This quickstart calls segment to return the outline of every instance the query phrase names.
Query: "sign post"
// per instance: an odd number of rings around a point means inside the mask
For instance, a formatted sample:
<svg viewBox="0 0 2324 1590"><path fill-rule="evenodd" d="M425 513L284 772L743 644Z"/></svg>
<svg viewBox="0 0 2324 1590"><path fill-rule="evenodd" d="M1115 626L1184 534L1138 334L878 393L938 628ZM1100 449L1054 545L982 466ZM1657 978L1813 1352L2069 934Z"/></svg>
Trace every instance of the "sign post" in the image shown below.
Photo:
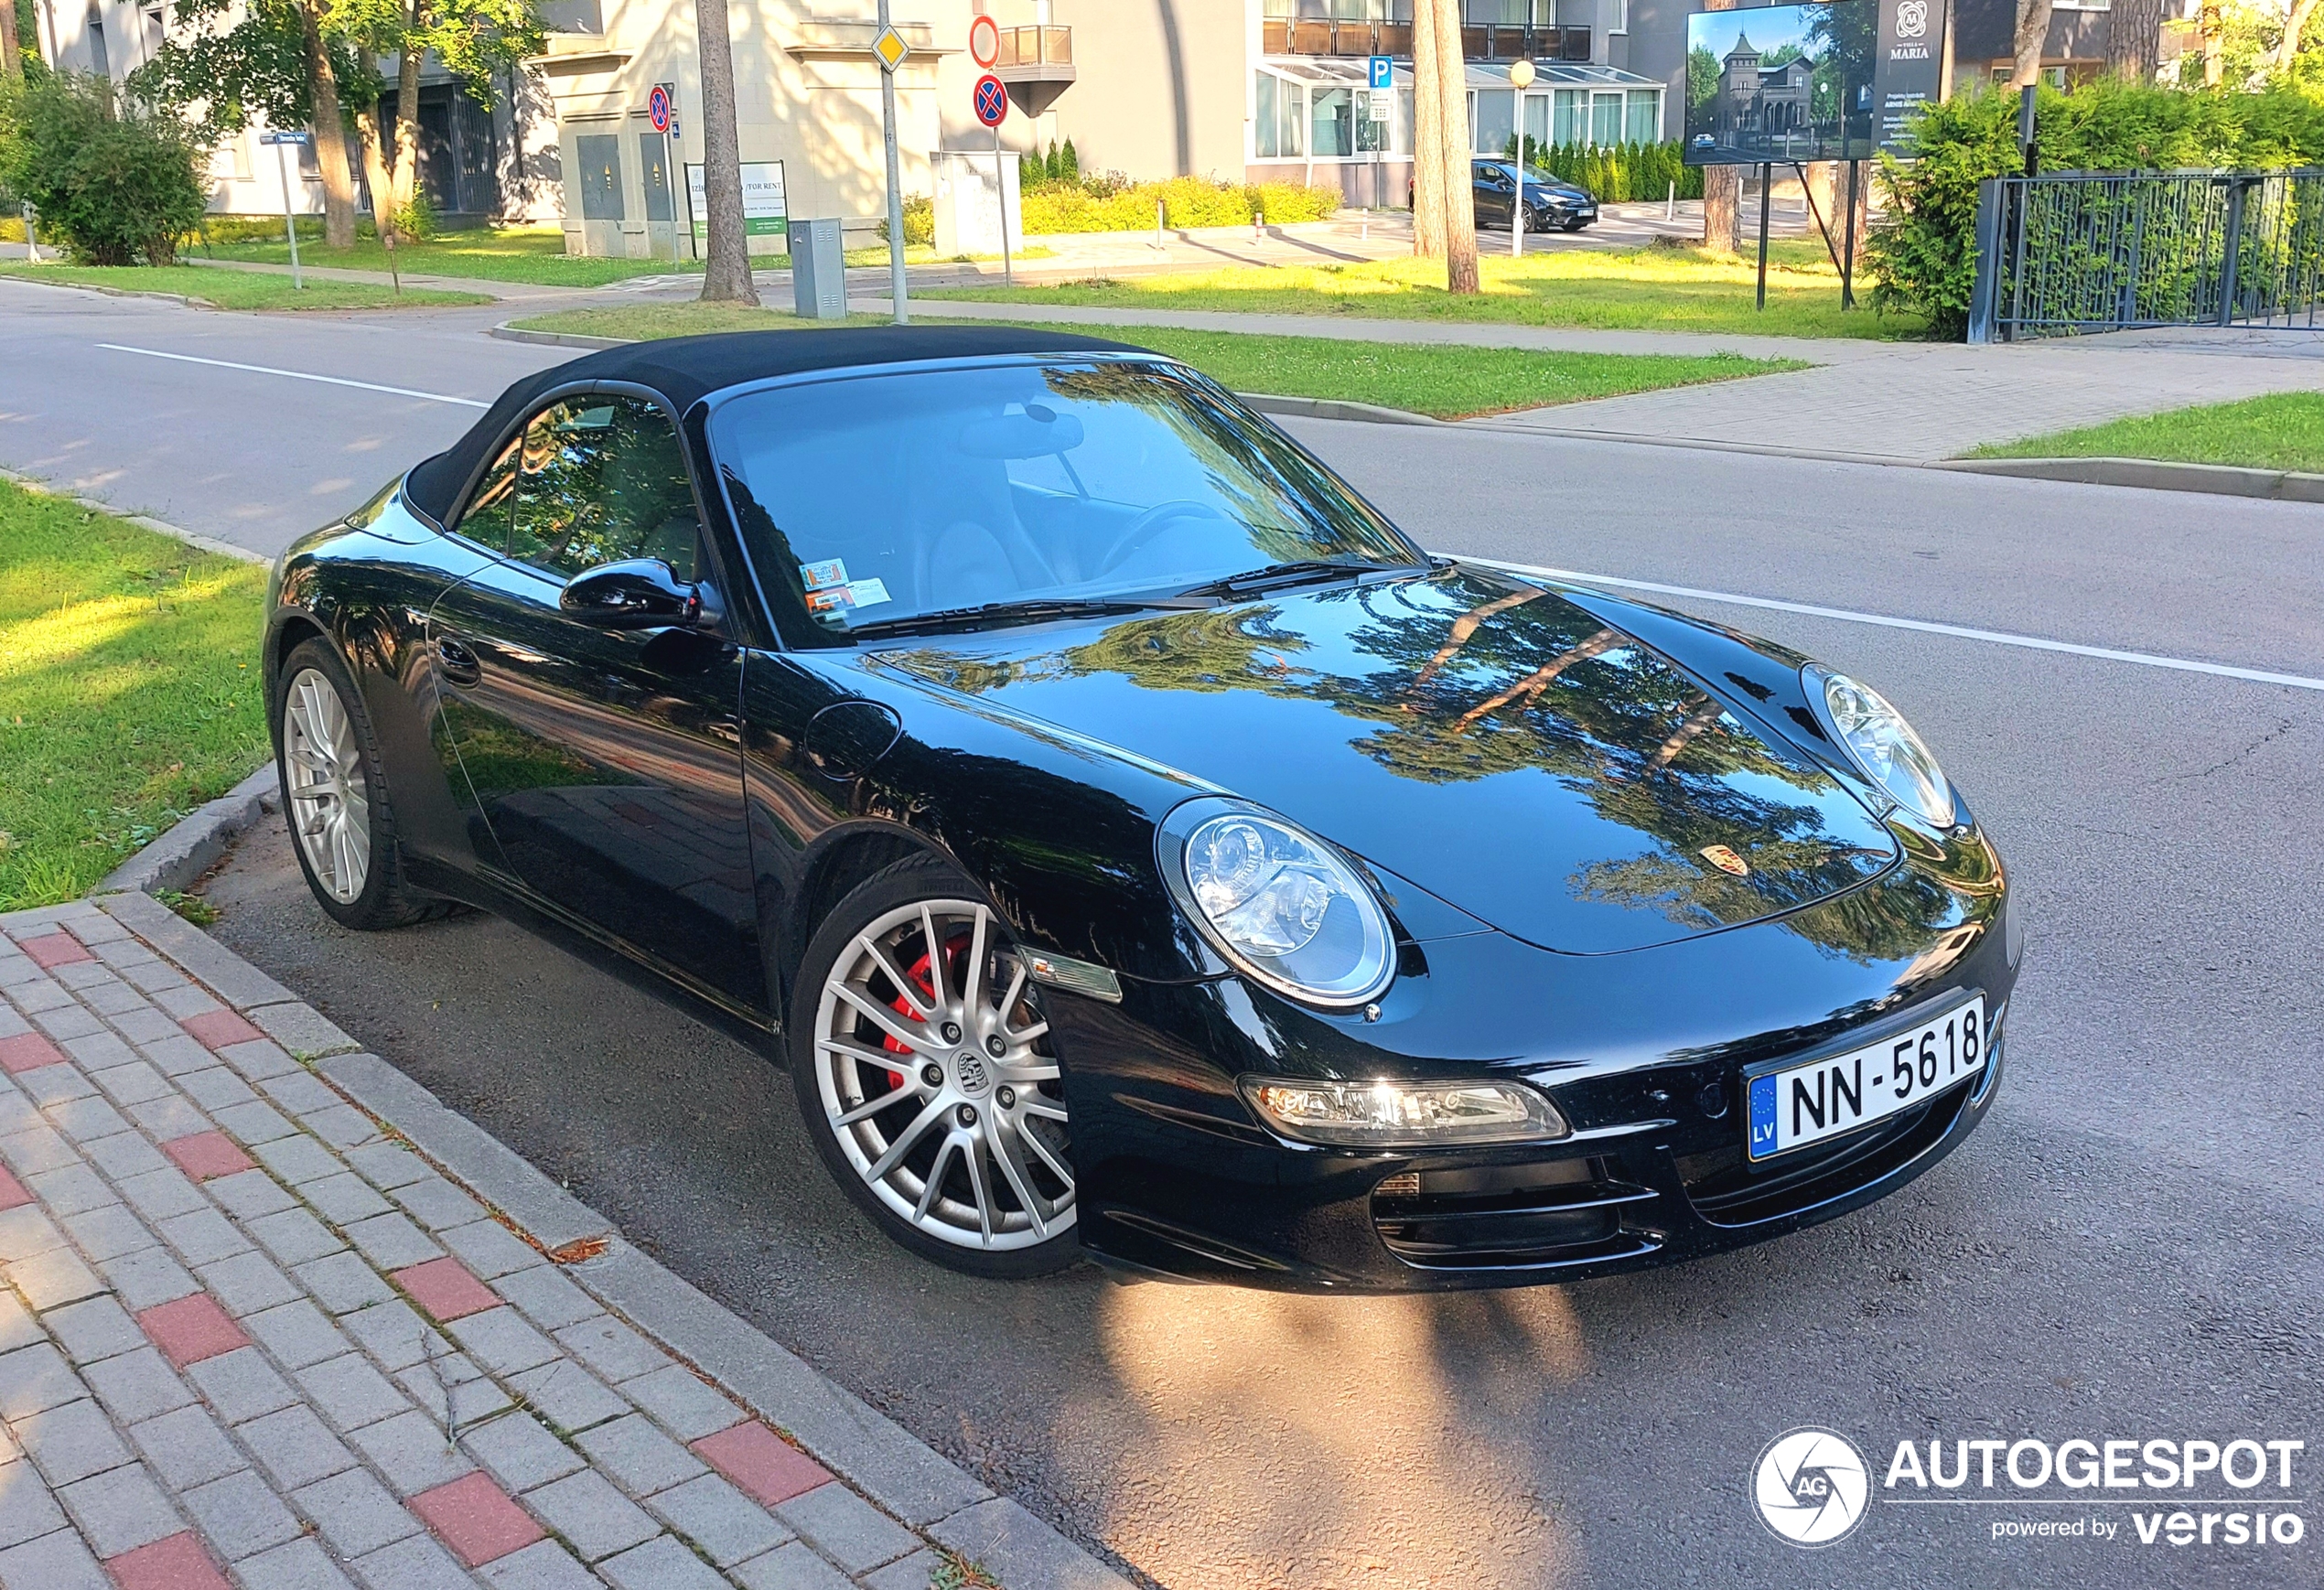
<svg viewBox="0 0 2324 1590"><path fill-rule="evenodd" d="M989 71L977 80L974 92L974 108L979 120L992 130L995 168L995 195L999 211L999 226L1004 264L1005 284L1013 285L1013 264L1007 230L1008 209L1006 177L1003 164L1004 154L1000 128L1006 115L1007 99L1005 84Z"/></svg>
<svg viewBox="0 0 2324 1590"><path fill-rule="evenodd" d="M1367 85L1369 99L1365 113L1374 126L1372 134L1372 164L1373 167L1372 207L1387 208L1387 198L1384 188L1384 157L1393 130L1393 60L1390 56L1376 55L1367 58ZM1363 234L1368 237L1368 211Z"/></svg>
<svg viewBox="0 0 2324 1590"><path fill-rule="evenodd" d="M891 25L889 0L877 0L878 32L873 46L882 69L882 102L891 284L892 320L897 325L909 324L902 200L900 190L900 166L898 143L895 74L909 52L909 46Z"/></svg>
<svg viewBox="0 0 2324 1590"><path fill-rule="evenodd" d="M294 290L303 290L303 282L296 244L291 182L287 159L284 153L285 145L305 145L312 135L307 131L284 131L271 128L262 133L261 143L272 145L277 148L278 168L283 191L285 231Z"/></svg>
<svg viewBox="0 0 2324 1590"><path fill-rule="evenodd" d="M674 264L679 259L676 211L678 181L672 157L672 134L675 121L674 102L674 85L658 82L650 92L648 110L650 124L662 137L663 158L663 179L671 214L672 259Z"/></svg>

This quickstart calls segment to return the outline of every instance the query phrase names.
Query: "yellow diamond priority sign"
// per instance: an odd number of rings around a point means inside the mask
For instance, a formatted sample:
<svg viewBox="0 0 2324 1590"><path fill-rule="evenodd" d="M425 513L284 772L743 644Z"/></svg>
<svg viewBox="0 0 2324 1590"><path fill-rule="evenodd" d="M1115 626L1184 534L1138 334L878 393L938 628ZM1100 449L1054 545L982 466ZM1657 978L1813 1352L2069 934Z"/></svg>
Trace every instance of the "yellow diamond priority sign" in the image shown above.
<svg viewBox="0 0 2324 1590"><path fill-rule="evenodd" d="M874 42L873 49L886 70L891 73L897 70L910 50L905 39L890 26L883 29Z"/></svg>

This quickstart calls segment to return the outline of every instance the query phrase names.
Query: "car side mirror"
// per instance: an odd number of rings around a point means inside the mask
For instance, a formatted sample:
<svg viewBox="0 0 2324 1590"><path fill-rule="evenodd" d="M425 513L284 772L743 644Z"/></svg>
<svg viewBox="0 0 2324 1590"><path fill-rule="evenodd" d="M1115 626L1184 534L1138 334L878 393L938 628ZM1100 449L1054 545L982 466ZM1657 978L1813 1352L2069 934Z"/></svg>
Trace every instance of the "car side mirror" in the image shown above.
<svg viewBox="0 0 2324 1590"><path fill-rule="evenodd" d="M558 600L561 611L583 622L616 630L694 626L705 609L700 587L680 582L669 564L658 559L633 559L604 564L579 574L565 585Z"/></svg>

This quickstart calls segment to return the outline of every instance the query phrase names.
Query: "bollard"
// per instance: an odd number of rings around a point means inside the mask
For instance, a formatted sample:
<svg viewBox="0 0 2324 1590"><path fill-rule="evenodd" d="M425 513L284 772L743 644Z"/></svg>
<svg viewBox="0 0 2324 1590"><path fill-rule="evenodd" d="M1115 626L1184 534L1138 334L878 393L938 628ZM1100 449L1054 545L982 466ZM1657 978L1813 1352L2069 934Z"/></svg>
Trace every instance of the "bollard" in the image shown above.
<svg viewBox="0 0 2324 1590"><path fill-rule="evenodd" d="M1253 241L1255 245L1264 242L1264 214L1262 209L1254 208L1253 218Z"/></svg>
<svg viewBox="0 0 2324 1590"><path fill-rule="evenodd" d="M1157 199L1157 217L1155 239L1153 246L1158 252L1164 251L1165 200Z"/></svg>
<svg viewBox="0 0 2324 1590"><path fill-rule="evenodd" d="M1675 180L1669 182L1666 199L1666 220L1675 220Z"/></svg>

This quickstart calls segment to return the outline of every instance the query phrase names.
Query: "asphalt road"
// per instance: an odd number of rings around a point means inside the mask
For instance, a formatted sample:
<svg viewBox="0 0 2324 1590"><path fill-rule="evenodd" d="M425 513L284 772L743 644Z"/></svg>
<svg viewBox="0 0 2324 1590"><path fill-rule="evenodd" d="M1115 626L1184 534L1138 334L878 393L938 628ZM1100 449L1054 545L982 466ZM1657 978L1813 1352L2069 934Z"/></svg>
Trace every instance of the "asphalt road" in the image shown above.
<svg viewBox="0 0 2324 1590"><path fill-rule="evenodd" d="M1794 612L1686 598L1673 604L1784 639L1874 682L1920 724L2005 850L2033 926L2001 1101L1964 1149L1896 1197L1832 1225L1685 1268L1586 1284L1447 1298L1303 1298L1109 1280L1090 1269L1029 1286L972 1283L889 1248L822 1177L780 1080L757 1057L492 919L469 918L387 936L342 934L308 904L280 835L259 833L210 886L223 939L602 1209L673 1267L1044 1517L1155 1583L1189 1590L1253 1586L2312 1585L2319 1578L2316 1465L2324 1461L2324 1165L2317 1079L2324 1050L2324 869L2307 833L2324 800L2324 693ZM1738 595L2297 675L2324 676L2324 520L2311 508L1469 432L1301 424L1297 429L1432 547ZM1745 1475L1776 1433L1814 1423L1851 1435L1881 1470L1899 1439L2304 1439L2305 1542L2264 1549L2138 1544L2124 1508L1879 1507L1848 1542L1813 1556L1773 1542L1751 1515ZM461 392L502 355L414 337L377 343L381 382ZM142 359L117 381L116 413L197 412L226 373ZM337 452L261 457L246 435L252 500L281 503L346 470ZM314 370L340 329L266 325L236 358ZM2116 1540L1991 1541L1996 1518L2091 1516L2121 1525ZM101 472L136 452L92 411L82 461ZM364 433L405 441L437 420L420 414ZM236 521L203 518L189 489L179 520L213 535ZM0 424L0 463L25 467L12 424Z"/></svg>

